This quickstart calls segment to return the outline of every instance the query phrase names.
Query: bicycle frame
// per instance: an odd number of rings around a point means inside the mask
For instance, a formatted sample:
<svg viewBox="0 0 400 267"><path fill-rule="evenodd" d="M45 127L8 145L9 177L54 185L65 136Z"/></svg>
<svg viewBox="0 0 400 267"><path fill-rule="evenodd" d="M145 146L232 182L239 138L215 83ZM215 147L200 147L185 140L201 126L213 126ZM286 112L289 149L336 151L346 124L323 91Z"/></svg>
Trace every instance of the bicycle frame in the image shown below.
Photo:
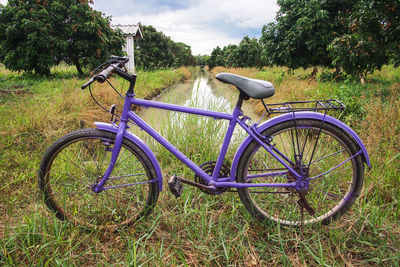
<svg viewBox="0 0 400 267"><path fill-rule="evenodd" d="M119 125L118 127L114 126L116 137L112 153L110 165L104 174L102 179L94 189L95 193L104 190L119 187L160 181L159 189L162 190L162 174L155 156L151 157L158 172L158 179L134 184L130 184L113 187L104 187L108 179L117 160L122 144L123 137L128 137L127 129L130 127L126 123L131 122L146 132L205 181L212 187L231 187L235 188L256 187L289 187L298 190L307 186L310 181L337 168L346 162L361 154L364 156L364 161L370 166L368 155L365 147L355 132L350 128L338 120L327 115L315 112L308 112L290 113L279 116L258 127L257 123L250 125L246 124L248 117L243 115L241 108L244 97L241 94L232 114L213 111L170 104L135 98L133 93L128 92L126 95ZM297 118L309 118L318 120L323 123L327 122L337 125L346 131L358 144L360 148L359 152L338 165L317 177L310 178L291 167L296 165L291 160L286 157L277 149L273 145L269 144L268 138L262 137L261 132L276 123ZM223 141L215 167L211 176L205 172L191 160L131 110L132 105L155 108L209 117L216 119L221 119L229 121L229 125ZM283 171L259 174L254 177L270 177L282 175L289 173L296 177L296 181L288 183L239 183L235 181L235 173L239 156L243 151L242 149L253 139L287 169ZM245 130L249 135L239 148L233 162L230 177L218 177L221 168L235 128L237 124ZM145 145L143 146L147 154L153 155L150 149ZM106 126L104 130L111 130Z"/></svg>
<svg viewBox="0 0 400 267"><path fill-rule="evenodd" d="M238 188L247 187L298 187L298 181L301 181L304 177L296 171L290 166L290 160L283 158L281 153L273 147L268 145L268 143L261 140L261 136L254 124L250 126L246 124L247 116L240 117L244 114L241 110L243 98L240 97L238 102L232 114L213 111L170 104L141 99L136 99L133 94L127 93L121 115L121 120L119 124L113 150L110 164L102 179L94 190L99 192L105 189L109 189L114 187L105 188L103 187L111 173L114 165L116 162L122 145L122 141L126 131L130 127L126 124L131 121L146 132L173 154L176 157L203 179L211 186L220 187L234 187ZM133 105L162 109L209 117L216 119L223 119L229 121L229 125L217 160L216 166L211 176L206 173L185 155L144 121L129 108ZM238 123L242 128L274 157L288 170L283 172L268 173L264 176L276 176L289 171L297 178L297 182L285 183L262 183L258 184L244 183L239 183L232 181L231 177L225 177L216 179L223 163L234 129Z"/></svg>

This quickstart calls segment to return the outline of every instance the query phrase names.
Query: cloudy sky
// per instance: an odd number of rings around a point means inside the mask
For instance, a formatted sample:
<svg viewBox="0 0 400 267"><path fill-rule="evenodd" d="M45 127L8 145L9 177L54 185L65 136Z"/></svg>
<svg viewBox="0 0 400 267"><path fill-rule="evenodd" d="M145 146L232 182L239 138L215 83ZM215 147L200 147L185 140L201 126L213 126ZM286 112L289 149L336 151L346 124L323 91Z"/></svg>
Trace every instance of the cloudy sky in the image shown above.
<svg viewBox="0 0 400 267"><path fill-rule="evenodd" d="M191 46L193 54L210 54L213 48L218 45L222 47L228 44L239 43L243 36L260 37L262 26L274 20L278 8L275 0L139 0L94 0L94 8L112 17L112 24L136 24L140 22L147 25L152 25L158 30L171 37L174 41L183 42ZM0 0L0 3L6 4L7 0Z"/></svg>

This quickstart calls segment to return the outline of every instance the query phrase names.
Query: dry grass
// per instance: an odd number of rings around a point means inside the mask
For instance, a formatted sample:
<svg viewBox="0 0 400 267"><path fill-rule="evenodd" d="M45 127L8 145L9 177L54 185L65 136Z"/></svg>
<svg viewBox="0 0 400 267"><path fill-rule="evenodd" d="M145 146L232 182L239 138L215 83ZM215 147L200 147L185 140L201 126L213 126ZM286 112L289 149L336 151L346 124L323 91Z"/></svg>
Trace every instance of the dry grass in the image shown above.
<svg viewBox="0 0 400 267"><path fill-rule="evenodd" d="M75 265L97 266L101 265L134 266L205 266L320 266L324 265L355 266L382 265L397 266L400 259L399 194L400 161L398 141L400 137L399 114L400 108L398 70L391 68L385 68L371 77L370 85L363 87L352 83L321 82L304 78L309 71L297 70L289 76L283 68L265 69L261 71L253 69L214 69L214 72L228 71L245 76L269 80L276 86L276 95L268 100L274 102L317 98L340 93L363 109L363 113L346 115L347 122L356 129L370 153L373 168L366 173L365 186L359 199L346 216L328 226L307 227L303 236L298 230L270 225L263 225L251 219L235 193L214 197L186 187L181 198L177 199L167 192L162 192L155 210L149 218L130 228L114 232L88 231L57 220L43 207L42 200L37 194L36 174L40 159L46 147L55 139L69 131L83 126L92 127L91 123L96 120L108 120L109 115L100 110L92 101L88 92L82 92L78 87L85 81L74 77L49 80L28 80L18 79L18 74L5 71L0 67L0 75L17 77L2 83L7 90L15 86L27 93L0 99L1 124L0 133L0 215L2 219L0 226L0 264L11 265ZM107 108L119 99L104 83L95 87L94 93ZM151 80L164 82L166 88L171 84L167 76L174 76L177 80L187 77L190 72L183 70L178 76L165 74ZM181 145L193 148L194 142L200 140L199 136L186 136ZM146 96L145 89L154 86L138 79L137 93ZM172 166L163 166L163 170L176 171L176 162L172 161ZM115 78L112 83L120 88L128 85ZM360 97L353 97L361 89Z"/></svg>

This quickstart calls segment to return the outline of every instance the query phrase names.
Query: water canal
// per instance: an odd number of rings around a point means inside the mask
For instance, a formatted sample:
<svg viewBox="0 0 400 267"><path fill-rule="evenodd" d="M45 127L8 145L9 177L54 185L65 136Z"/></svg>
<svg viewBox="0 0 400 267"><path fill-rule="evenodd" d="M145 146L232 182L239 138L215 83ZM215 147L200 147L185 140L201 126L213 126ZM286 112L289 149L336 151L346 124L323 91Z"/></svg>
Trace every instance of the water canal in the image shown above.
<svg viewBox="0 0 400 267"><path fill-rule="evenodd" d="M154 99L156 101L209 110L231 113L235 105L239 95L239 91L228 85L219 81L209 72L204 69L201 69L193 75L191 79L178 83L172 87L164 91L161 95ZM144 109L139 112L140 116L146 121L148 121L151 125L157 129L166 121L171 120L171 123L176 123L186 116L197 116L195 115L184 115L169 111L151 108L152 109ZM258 119L260 117L252 111L252 107L245 101L242 108L243 112L254 120Z"/></svg>

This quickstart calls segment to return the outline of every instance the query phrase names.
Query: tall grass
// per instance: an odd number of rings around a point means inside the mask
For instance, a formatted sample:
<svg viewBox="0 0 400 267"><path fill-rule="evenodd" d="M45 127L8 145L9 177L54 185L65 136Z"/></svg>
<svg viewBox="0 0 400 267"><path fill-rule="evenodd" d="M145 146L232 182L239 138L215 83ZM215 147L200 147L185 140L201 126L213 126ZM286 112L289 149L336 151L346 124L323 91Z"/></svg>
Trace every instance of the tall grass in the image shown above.
<svg viewBox="0 0 400 267"><path fill-rule="evenodd" d="M79 88L87 79L79 78L70 67L62 66L52 70L53 76L46 78L40 78L32 75L7 71L4 67L0 67L0 147L1 151L0 156L0 213L1 219L0 230L1 244L0 263L8 262L16 264L21 261L40 263L41 254L31 254L30 243L20 243L16 236L26 234L20 238L26 239L30 242L44 242L42 246L47 247L52 244L45 245L47 239L42 236L53 238L53 233L49 235L41 231L49 225L43 225L45 219L40 215L43 211L42 205L37 193L37 171L41 156L50 144L56 139L70 131L85 127L92 127L93 120L108 120L109 116L103 112L94 104L87 91L83 91ZM157 72L151 73L142 73L143 78L138 80L137 94L146 97L156 94L163 88L171 86L173 82L188 78L191 74L186 68L175 70L163 70L159 76L168 78L154 82L153 78L157 76ZM113 103L120 101L105 84L95 84L93 92L107 108ZM112 81L118 88L125 85L119 78ZM56 247L57 242L50 241ZM47 252L42 255L47 258ZM61 226L57 223L54 227ZM40 235L40 239L34 238Z"/></svg>
<svg viewBox="0 0 400 267"><path fill-rule="evenodd" d="M82 93L79 87L85 80L65 74L61 70L58 78L38 80L0 69L0 83L12 91L14 86L21 86L22 93L7 93L7 98L1 98L0 163L0 265L89 265L172 266L181 265L200 266L204 265L221 266L258 266L383 265L396 266L400 260L399 196L399 116L399 70L388 67L372 75L370 83L363 87L353 82L327 82L303 79L307 72L299 71L289 75L283 69L247 70L245 75L273 80L277 88L277 95L268 101L307 99L341 94L344 86L348 91L362 89L361 96L354 100L364 108L363 114L346 114L346 118L365 142L370 153L373 168L366 173L365 186L359 199L346 216L328 226L306 227L303 234L297 229L261 224L251 218L239 200L236 193L226 193L220 196L212 196L201 193L196 189L185 186L182 198L176 199L166 191L162 192L155 209L148 219L141 221L132 227L113 232L89 231L57 220L44 206L37 192L36 174L40 159L45 149L54 139L71 130L81 127L90 127L94 119L108 119L92 102L86 91ZM221 142L220 128L224 129L226 121L208 119L204 122L201 117L181 115L170 119L185 122L162 125L162 134L191 157L198 164L215 159ZM163 169L163 176L177 174L189 179L192 174L162 148L154 147ZM106 107L114 101L114 94L103 84L96 87L94 91ZM122 87L123 82L115 78L112 83ZM211 109L224 111L212 105Z"/></svg>
<svg viewBox="0 0 400 267"><path fill-rule="evenodd" d="M312 70L297 70L290 74L283 68L266 68L260 71L253 69L229 69L217 68L212 71L215 73L225 71L232 72L242 75L271 81L276 86L276 95L268 99L269 103L285 101L337 98L347 105L346 111L339 116L356 131L365 144L370 156L372 168L366 172L363 191L356 205L352 210L355 223L343 223L344 231L333 231L333 237L349 234L353 238L353 242L340 238L339 244L362 243L358 248L345 246L352 252L346 256L341 255L342 263L349 264L365 263L372 264L382 264L386 262L398 263L400 259L396 247L399 247L400 229L398 225L400 220L399 207L400 192L399 188L400 178L400 119L400 69L392 66L385 66L381 71L377 71L368 77L366 85L362 85L358 81L348 80L333 81L322 77L323 73L315 79L310 79L306 76ZM260 112L264 110L255 102L254 109ZM356 235L352 235L352 231L361 231ZM335 254L341 249L335 248Z"/></svg>

